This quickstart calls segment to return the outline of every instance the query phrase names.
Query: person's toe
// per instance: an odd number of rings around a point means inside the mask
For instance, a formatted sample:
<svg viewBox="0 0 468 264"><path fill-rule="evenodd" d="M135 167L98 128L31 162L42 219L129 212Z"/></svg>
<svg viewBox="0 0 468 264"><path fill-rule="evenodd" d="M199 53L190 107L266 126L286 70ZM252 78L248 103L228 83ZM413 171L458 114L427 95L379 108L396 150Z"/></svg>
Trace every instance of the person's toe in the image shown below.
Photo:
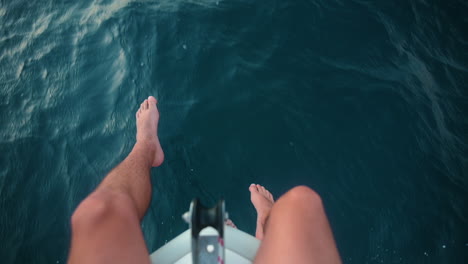
<svg viewBox="0 0 468 264"><path fill-rule="evenodd" d="M237 229L236 225L234 223L231 219L227 219L225 222L225 224L232 227Z"/></svg>
<svg viewBox="0 0 468 264"><path fill-rule="evenodd" d="M252 192L258 192L257 186L255 184L251 184L249 187L249 191Z"/></svg>
<svg viewBox="0 0 468 264"><path fill-rule="evenodd" d="M147 99L150 106L152 105L156 105L157 103L157 101L155 97L151 96L149 96L148 99Z"/></svg>

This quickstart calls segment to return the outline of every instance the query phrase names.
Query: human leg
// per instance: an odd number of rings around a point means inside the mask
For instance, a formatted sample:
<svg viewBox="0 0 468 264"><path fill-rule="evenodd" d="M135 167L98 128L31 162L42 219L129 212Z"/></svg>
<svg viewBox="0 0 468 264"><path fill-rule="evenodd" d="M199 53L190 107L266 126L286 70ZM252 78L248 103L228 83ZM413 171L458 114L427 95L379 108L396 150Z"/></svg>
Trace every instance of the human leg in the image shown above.
<svg viewBox="0 0 468 264"><path fill-rule="evenodd" d="M262 242L256 257L255 263L312 263L329 264L341 263L338 251L336 247L332 232L326 216L320 196L315 192L309 188L304 186L300 186L294 188L281 197L271 208L266 221L262 225L263 232Z"/></svg>
<svg viewBox="0 0 468 264"><path fill-rule="evenodd" d="M88 196L77 208L72 217L72 240L68 263L149 263L149 257L140 226L140 222L149 206L151 195L150 170L152 166L159 166L163 161L164 155L157 136L157 127L159 119L159 113L156 106L156 101L155 97L150 97L141 104L136 115L137 119L137 141L133 149L126 159L109 173L93 193Z"/></svg>

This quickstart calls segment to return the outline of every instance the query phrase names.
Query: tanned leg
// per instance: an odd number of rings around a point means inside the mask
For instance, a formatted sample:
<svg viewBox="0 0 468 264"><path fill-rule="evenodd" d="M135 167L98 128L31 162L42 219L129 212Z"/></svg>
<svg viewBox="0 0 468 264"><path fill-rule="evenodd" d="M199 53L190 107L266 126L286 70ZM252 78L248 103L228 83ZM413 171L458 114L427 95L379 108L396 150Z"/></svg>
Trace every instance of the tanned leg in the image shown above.
<svg viewBox="0 0 468 264"><path fill-rule="evenodd" d="M94 192L89 195L77 208L72 217L72 236L71 247L68 262L72 264L77 263L150 263L149 256L140 226L140 222L149 206L151 197L150 168L159 166L164 161L164 154L157 136L157 129L159 118L159 113L156 106L157 100L151 96L142 103L136 115L137 123L137 142L128 157L108 174Z"/></svg>
<svg viewBox="0 0 468 264"><path fill-rule="evenodd" d="M312 264L340 264L341 260L338 253L330 226L326 216L320 196L308 187L302 186L294 188L281 197L276 203L272 204L273 198L270 193L261 186L257 185L251 185L249 189L251 193L252 201L259 213L259 208L263 208L262 217L258 212L260 221L257 220L257 238L263 239L254 263L292 263L299 264L303 263ZM273 206L268 207L269 203Z"/></svg>

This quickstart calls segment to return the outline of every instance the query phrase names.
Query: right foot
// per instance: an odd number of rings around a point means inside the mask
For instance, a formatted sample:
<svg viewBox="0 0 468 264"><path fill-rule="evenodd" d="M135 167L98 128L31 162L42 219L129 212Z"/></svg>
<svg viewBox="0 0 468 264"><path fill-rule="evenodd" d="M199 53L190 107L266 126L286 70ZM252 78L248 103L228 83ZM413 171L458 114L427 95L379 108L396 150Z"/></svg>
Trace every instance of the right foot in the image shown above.
<svg viewBox="0 0 468 264"><path fill-rule="evenodd" d="M137 144L143 144L151 148L154 148L154 157L151 157L152 161L152 166L155 167L161 165L164 159L164 154L162 149L157 135L157 131L159 119L159 113L156 105L157 101L152 95L140 105L140 109L136 112L137 124Z"/></svg>
<svg viewBox="0 0 468 264"><path fill-rule="evenodd" d="M257 212L257 224L256 237L262 241L264 234L264 228L265 222L267 218L274 203L274 200L272 194L262 186L257 184L250 184L249 190L251 193L251 201L255 208Z"/></svg>

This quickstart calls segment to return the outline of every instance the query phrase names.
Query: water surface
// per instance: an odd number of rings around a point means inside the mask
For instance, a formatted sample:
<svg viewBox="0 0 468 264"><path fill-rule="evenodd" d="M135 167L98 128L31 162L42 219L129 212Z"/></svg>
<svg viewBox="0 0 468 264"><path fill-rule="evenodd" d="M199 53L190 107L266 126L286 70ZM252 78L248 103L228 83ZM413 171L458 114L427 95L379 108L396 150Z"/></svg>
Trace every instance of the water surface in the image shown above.
<svg viewBox="0 0 468 264"><path fill-rule="evenodd" d="M249 201L248 185L253 182L265 185L276 198L295 185L306 184L321 193L344 263L465 263L468 258L468 215L466 210L468 163L468 88L468 37L467 4L463 1L324 1L250 1L246 0L220 1L120 1L116 0L74 1L18 1L0 1L0 257L3 263L65 263L70 237L69 218L79 202L89 194L109 171L127 155L135 141L135 113L141 101L149 95L157 96L161 113L160 137L167 157L162 167L152 170L153 200L142 225L148 248L151 252L187 228L180 217L195 196L209 204L225 197L230 216L239 228L254 233L255 213Z"/></svg>

